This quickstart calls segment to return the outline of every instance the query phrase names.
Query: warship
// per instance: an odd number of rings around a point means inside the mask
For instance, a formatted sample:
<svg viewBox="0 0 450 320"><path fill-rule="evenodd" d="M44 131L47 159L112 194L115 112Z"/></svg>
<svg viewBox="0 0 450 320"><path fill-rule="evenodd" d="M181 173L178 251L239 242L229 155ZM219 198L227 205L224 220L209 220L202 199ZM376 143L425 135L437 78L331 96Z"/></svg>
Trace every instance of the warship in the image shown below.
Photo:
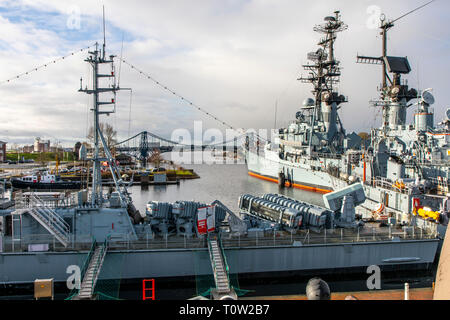
<svg viewBox="0 0 450 320"><path fill-rule="evenodd" d="M338 33L347 29L338 11L334 16L325 17L325 24L316 26L313 30L326 35L319 43L320 49L307 55L311 62L303 67L309 72L309 77L300 77L301 82L312 83L314 98L306 99L296 116L296 120L287 128L279 129L273 142L266 142L254 135L248 135L245 143L246 159L249 175L276 183L283 187L297 188L325 194L354 183L362 182L366 191L367 201L361 206L366 217L372 217L379 222L395 216L399 221L409 220L420 213L423 218L434 220L445 227L448 222L446 214L449 205L448 186L450 175L449 167L450 127L450 110L447 110L447 118L438 127L434 127L434 113L430 106L435 102L430 89L419 91L408 87L407 81L402 80L402 75L410 74L411 68L407 58L389 56L387 52L387 34L397 20L386 22L384 15L381 22L382 48L382 57L357 56L357 62L380 65L383 73L380 99L371 104L382 109L383 121L381 129L373 129L367 142L355 133L347 134L338 114L342 104L348 101L346 97L338 93L336 88L341 72L333 48ZM407 109L414 105L418 106L414 116L414 124L406 125Z"/></svg>
<svg viewBox="0 0 450 320"><path fill-rule="evenodd" d="M92 67L92 88L84 87L82 78L79 91L93 96L94 151L92 158L88 158L85 147L80 149L80 159L93 162L93 177L92 188L74 193L48 194L16 192L10 204L0 211L0 277L1 291L34 284L39 279L50 279L70 290L70 299L98 299L102 293L97 284L107 280L138 281L145 279L194 279L198 277L213 277L209 294L215 299L237 299L236 286L231 275L259 277L299 274L344 273L366 273L368 266L378 265L382 270L429 270L436 258L440 241L437 224L402 224L391 218L386 228L359 220L356 207L364 202L366 197L363 184L350 185L324 196L325 208L272 194L260 196L244 195L239 199L240 212L234 213L218 200L210 204L181 201L174 203L158 203L150 200L145 211L140 212L135 207L127 186L118 173L118 169L100 128L100 117L114 113L116 109L116 93L122 89L117 85L113 54L107 58L105 41L101 50L97 44L85 61ZM321 145L321 150L337 151L344 136L343 129L332 128L331 122L323 126L322 138L334 137L329 145ZM337 16L327 19L326 33L330 37L323 45L333 44L335 32L345 28ZM101 162L107 162L114 182L114 190L103 192ZM337 106L345 100L330 91L331 106L324 101L321 106L335 120ZM324 52L318 52L318 63L327 65L327 73L339 74L338 65L332 56L325 58ZM111 100L105 100L104 95L112 95ZM308 108L309 112L315 117L314 109ZM418 215L415 220L424 220ZM312 142L309 150L314 150Z"/></svg>

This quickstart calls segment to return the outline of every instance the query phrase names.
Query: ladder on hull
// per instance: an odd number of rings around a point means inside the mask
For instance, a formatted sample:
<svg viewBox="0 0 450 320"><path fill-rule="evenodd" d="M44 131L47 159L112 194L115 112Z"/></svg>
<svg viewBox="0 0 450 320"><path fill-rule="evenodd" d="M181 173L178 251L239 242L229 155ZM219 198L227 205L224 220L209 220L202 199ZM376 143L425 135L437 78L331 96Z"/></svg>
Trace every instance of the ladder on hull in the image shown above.
<svg viewBox="0 0 450 320"><path fill-rule="evenodd" d="M101 246L97 246L90 260L88 267L82 280L81 285L78 296L74 299L79 300L92 300L94 296L94 291L98 278L101 269L107 252L107 247L106 242Z"/></svg>
<svg viewBox="0 0 450 320"><path fill-rule="evenodd" d="M213 271L216 288L212 290L212 295L215 300L230 299L236 300L237 298L235 293L233 289L230 284L228 273L228 267L225 259L223 255L223 251L221 247L220 242L216 237L208 238L208 247L210 256L211 264Z"/></svg>

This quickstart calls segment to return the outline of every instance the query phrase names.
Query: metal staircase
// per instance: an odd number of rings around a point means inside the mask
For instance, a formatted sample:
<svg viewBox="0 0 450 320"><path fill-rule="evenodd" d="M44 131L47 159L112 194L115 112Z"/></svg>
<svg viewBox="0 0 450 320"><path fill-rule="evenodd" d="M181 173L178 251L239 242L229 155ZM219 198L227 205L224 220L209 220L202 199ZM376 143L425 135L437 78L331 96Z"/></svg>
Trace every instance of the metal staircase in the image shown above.
<svg viewBox="0 0 450 320"><path fill-rule="evenodd" d="M215 237L208 237L208 246L212 268L213 270L216 287L212 294L215 299L221 299L226 296L230 296L235 298L235 294L233 289L231 288L228 271L228 267L224 253L220 245L220 238L219 240Z"/></svg>
<svg viewBox="0 0 450 320"><path fill-rule="evenodd" d="M228 276L224 266L222 255L219 248L217 240L213 239L215 240L210 240L209 248L212 264L216 286L217 292L220 293L225 294L230 292L230 286Z"/></svg>
<svg viewBox="0 0 450 320"><path fill-rule="evenodd" d="M98 278L101 269L107 252L107 241L101 246L97 246L91 258L88 266L85 272L81 285L79 293L77 297L78 300L93 300L94 291Z"/></svg>
<svg viewBox="0 0 450 320"><path fill-rule="evenodd" d="M44 202L35 194L31 194L25 201L21 192L16 198L16 208L23 208L23 212L27 212L49 232L66 248L70 243L70 226L66 223L62 217L57 214L54 210L46 206Z"/></svg>

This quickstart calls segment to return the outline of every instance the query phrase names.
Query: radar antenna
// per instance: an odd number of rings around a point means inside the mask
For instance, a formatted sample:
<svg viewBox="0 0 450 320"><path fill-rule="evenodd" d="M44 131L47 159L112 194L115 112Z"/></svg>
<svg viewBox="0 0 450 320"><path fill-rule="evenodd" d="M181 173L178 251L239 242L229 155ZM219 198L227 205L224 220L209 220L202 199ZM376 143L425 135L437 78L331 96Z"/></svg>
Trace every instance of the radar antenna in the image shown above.
<svg viewBox="0 0 450 320"><path fill-rule="evenodd" d="M396 80L392 81L388 74L388 70L389 64L387 52L387 34L390 29L394 27L394 23L415 12L429 5L438 0L433 0L426 3L391 21L386 21L386 17L383 13L380 18L381 22L380 26L382 39L382 57L374 57L360 56L358 55L357 59L357 63L374 64L383 65L382 72L382 87L381 91L386 92L388 81L392 86ZM395 61L391 64L396 64L400 63L402 69L400 73L408 73L411 71L408 63L404 61L398 61L399 60Z"/></svg>
<svg viewBox="0 0 450 320"><path fill-rule="evenodd" d="M314 31L325 35L318 44L320 48L314 52L308 53L308 60L312 61L302 67L308 72L308 76L298 78L304 83L309 83L313 85L313 89L314 99L308 99L301 109L305 112L305 116L310 124L309 148L311 151L315 125L319 124L325 126L322 132L326 132L326 143L329 149L334 153L332 143L339 145L339 141L344 133L340 124L341 130L338 130L337 125L340 121L338 113L341 104L347 102L347 98L343 95L339 95L335 87L340 82L341 70L339 61L335 59L334 46L337 38L337 34L348 29L348 27L341 19L340 11L335 11L333 16L328 16L324 18L325 22L314 27ZM298 114L297 120L301 118L303 114Z"/></svg>
<svg viewBox="0 0 450 320"><path fill-rule="evenodd" d="M325 37L317 44L321 47L315 52L308 53L308 60L315 62L312 64L308 64L303 66L306 71L309 71L309 77L300 77L299 80L305 83L312 83L314 86L313 94L315 94L316 106L320 106L321 102L336 102L339 104L345 102L345 97L333 95L333 86L338 83L341 75L340 68L340 62L335 59L334 49L334 45L337 38L337 33L347 30L348 26L341 20L340 11L335 11L335 16L331 16L325 17L325 23L314 27L314 31L316 32L325 34Z"/></svg>
<svg viewBox="0 0 450 320"><path fill-rule="evenodd" d="M105 59L106 42L106 31L105 14L105 8L103 4L103 33L104 37L103 48L103 59Z"/></svg>

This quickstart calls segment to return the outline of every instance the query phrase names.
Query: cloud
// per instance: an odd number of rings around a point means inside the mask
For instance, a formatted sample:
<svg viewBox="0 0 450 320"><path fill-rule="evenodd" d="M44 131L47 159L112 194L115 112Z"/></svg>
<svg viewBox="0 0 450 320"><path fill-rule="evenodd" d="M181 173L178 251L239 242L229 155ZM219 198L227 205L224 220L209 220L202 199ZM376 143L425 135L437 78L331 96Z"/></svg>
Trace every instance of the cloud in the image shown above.
<svg viewBox="0 0 450 320"><path fill-rule="evenodd" d="M107 19L107 42L109 51L120 56L124 38L123 57L174 90L235 127L252 128L270 128L274 125L275 104L278 105L278 125L283 125L292 119L304 99L310 96L311 87L295 80L304 72L301 67L306 61L307 52L316 50L320 35L313 31L313 26L322 22L324 17L339 9L349 29L339 35L336 46L337 55L344 70L339 90L350 99L340 112L347 131L361 131L379 124L379 111L369 107L368 101L378 97L377 87L381 81L380 67L355 64L357 54L379 55L381 51L378 31L367 28L372 1L337 1L325 0L307 3L296 0L211 0L96 1L78 0L76 5L80 13L80 29L67 29L67 22L73 12L74 2L51 0L0 1L0 56L1 80L98 41L102 42L101 5L105 4ZM63 62L6 85L0 85L0 110L4 122L0 127L0 140L16 141L33 140L35 135L57 138L68 143L82 139L92 122L88 113L88 97L78 92L80 76L89 83L89 69L84 60L86 54L79 54ZM449 99L446 75L450 73L446 60L449 54L448 2L438 1L428 7L398 22L390 33L389 48L392 55L408 56L414 71L407 77L411 86L425 88L433 87L437 102L435 109L439 120L447 108L443 103ZM167 137L177 128L192 129L194 120L204 120L204 128L213 127L224 128L123 64L121 68L121 87L133 88L130 131L130 97L127 91L119 94L117 113L104 120L116 126L120 138L145 130ZM395 1L380 0L375 3L388 17L395 18L421 4L421 0Z"/></svg>

